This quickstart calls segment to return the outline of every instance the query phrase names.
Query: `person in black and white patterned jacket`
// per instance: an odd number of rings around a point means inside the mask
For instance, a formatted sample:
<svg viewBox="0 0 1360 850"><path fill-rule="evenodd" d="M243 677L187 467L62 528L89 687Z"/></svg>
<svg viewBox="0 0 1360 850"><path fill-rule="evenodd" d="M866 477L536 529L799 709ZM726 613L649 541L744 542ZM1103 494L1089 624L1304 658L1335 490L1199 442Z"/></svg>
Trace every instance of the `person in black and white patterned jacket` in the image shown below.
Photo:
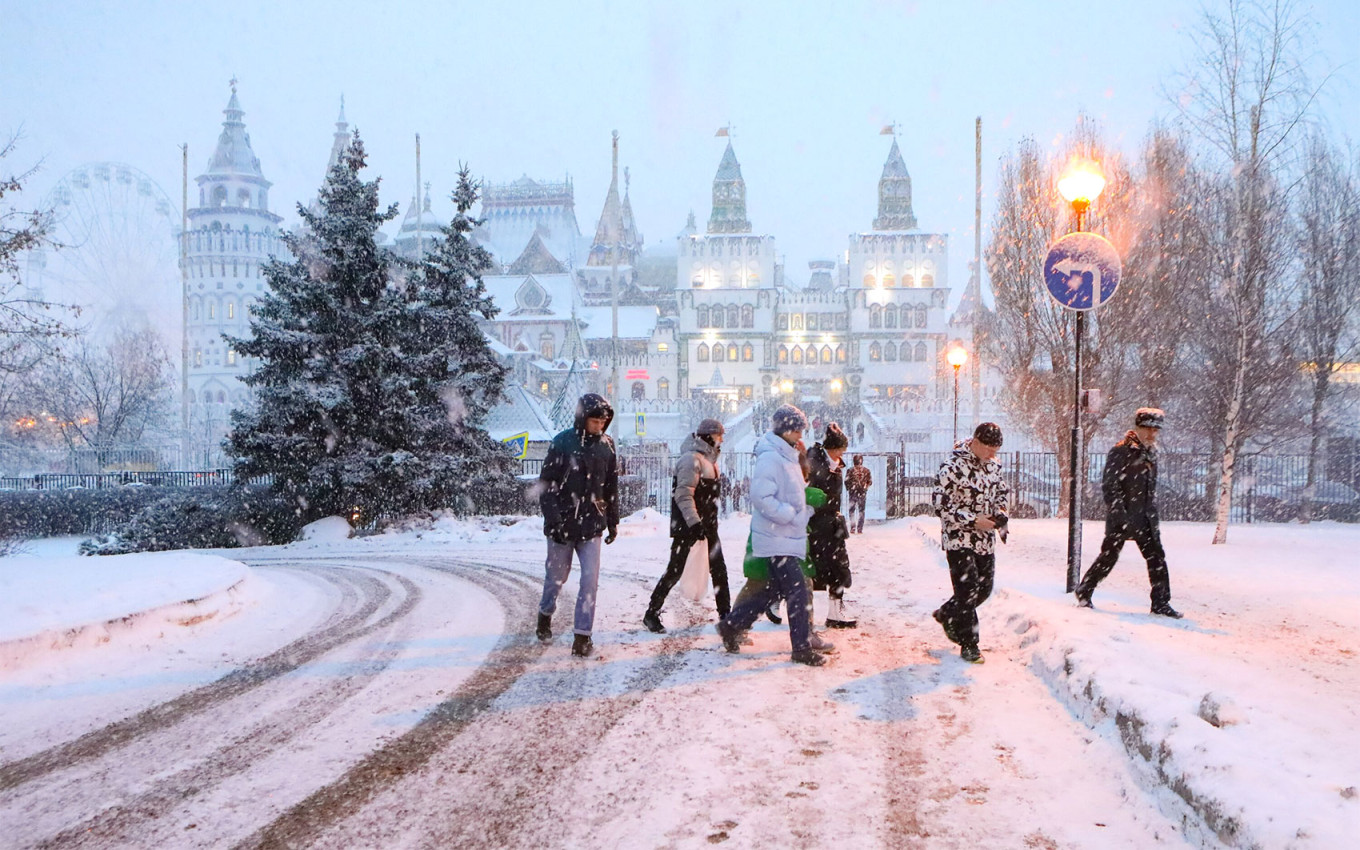
<svg viewBox="0 0 1360 850"><path fill-rule="evenodd" d="M983 423L977 427L972 438L960 442L950 457L940 466L932 502L942 524L942 545L949 565L954 595L932 614L951 641L961 646L961 658L973 663L982 663L976 610L991 594L995 572L995 542L998 535L1004 541L1007 530L1009 489L994 458L1002 444L1002 431L995 423Z"/></svg>

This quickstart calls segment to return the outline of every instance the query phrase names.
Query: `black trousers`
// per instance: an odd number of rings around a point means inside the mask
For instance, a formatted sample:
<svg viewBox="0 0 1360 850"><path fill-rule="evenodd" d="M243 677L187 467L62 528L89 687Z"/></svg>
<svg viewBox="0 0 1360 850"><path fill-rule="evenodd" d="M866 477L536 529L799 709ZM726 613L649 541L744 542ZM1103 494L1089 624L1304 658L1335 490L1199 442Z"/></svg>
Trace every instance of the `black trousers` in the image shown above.
<svg viewBox="0 0 1360 850"><path fill-rule="evenodd" d="M690 551L697 542L706 539L708 544L709 567L718 615L726 618L731 606L726 564L716 526L693 534L673 538L670 558L666 572L659 580L651 596L649 610L659 613L668 595L683 573Z"/></svg>
<svg viewBox="0 0 1360 850"><path fill-rule="evenodd" d="M962 646L977 646L979 640L977 608L990 597L994 584L995 554L982 554L970 549L955 549L946 551L954 595L940 607L941 617L952 633L959 636Z"/></svg>
<svg viewBox="0 0 1360 850"><path fill-rule="evenodd" d="M1170 596L1169 571L1158 528L1152 525L1131 529L1107 530L1099 554L1088 570L1078 586L1076 593L1078 598L1089 599L1100 582L1106 578L1115 566L1126 539L1133 539L1146 561L1151 588L1151 602L1153 607L1169 604Z"/></svg>
<svg viewBox="0 0 1360 850"><path fill-rule="evenodd" d="M867 498L867 491L863 492L849 492L849 508L847 516L849 523L849 527L857 533L862 533L865 519L865 510ZM854 520L857 510L859 515L858 526L855 525Z"/></svg>

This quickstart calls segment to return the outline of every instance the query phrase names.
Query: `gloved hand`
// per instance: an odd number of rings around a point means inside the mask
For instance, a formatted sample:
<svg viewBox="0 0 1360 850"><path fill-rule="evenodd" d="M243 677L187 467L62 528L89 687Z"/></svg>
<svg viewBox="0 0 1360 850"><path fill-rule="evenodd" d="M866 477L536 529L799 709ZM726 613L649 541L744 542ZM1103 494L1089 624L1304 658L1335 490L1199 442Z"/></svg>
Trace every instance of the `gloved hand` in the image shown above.
<svg viewBox="0 0 1360 850"><path fill-rule="evenodd" d="M826 504L828 500L827 494L821 489L814 487L807 487L805 490L805 500L808 505L815 508L820 507Z"/></svg>
<svg viewBox="0 0 1360 850"><path fill-rule="evenodd" d="M605 545L612 544L617 538L617 527L610 527L607 534L604 539Z"/></svg>
<svg viewBox="0 0 1360 850"><path fill-rule="evenodd" d="M1001 542L1006 544L1008 536L1008 517L1003 514L998 514L991 517L996 527L996 532Z"/></svg>
<svg viewBox="0 0 1360 850"><path fill-rule="evenodd" d="M554 542L558 544L565 545L569 543L566 531L562 526L555 526L545 531L545 534Z"/></svg>

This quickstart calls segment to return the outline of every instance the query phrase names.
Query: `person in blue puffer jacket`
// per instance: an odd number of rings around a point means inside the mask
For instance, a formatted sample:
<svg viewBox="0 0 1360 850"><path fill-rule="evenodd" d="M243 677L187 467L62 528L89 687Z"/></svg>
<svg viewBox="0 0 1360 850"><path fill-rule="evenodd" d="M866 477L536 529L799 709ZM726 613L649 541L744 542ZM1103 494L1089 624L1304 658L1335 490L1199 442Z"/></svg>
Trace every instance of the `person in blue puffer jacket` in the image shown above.
<svg viewBox="0 0 1360 850"><path fill-rule="evenodd" d="M810 647L811 618L808 593L798 562L807 554L807 524L813 512L806 499L804 478L799 464L797 447L808 424L805 414L794 405L784 404L772 414L772 430L761 437L754 449L756 457L750 488L752 511L751 534L752 555L769 559L770 582L762 590L739 602L716 626L727 652L740 652L741 636L778 595L782 595L787 604L793 662L821 667L826 659Z"/></svg>

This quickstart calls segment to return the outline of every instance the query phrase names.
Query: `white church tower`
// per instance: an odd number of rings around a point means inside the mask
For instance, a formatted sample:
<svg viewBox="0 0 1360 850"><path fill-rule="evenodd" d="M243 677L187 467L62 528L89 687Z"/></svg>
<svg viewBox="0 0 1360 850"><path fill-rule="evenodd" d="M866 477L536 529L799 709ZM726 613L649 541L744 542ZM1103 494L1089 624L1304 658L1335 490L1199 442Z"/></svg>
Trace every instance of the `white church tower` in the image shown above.
<svg viewBox="0 0 1360 850"><path fill-rule="evenodd" d="M184 251L187 349L187 404L190 444L202 452L215 453L229 425L228 410L246 404L250 391L239 380L252 366L223 340L223 334L239 337L248 335L251 306L266 289L261 265L274 256L285 257L287 252L280 238L281 217L269 211L268 191L272 184L265 178L250 143L233 78L221 134L206 171L195 178L199 188L198 205L189 209ZM197 462L219 462L211 457L198 457Z"/></svg>

